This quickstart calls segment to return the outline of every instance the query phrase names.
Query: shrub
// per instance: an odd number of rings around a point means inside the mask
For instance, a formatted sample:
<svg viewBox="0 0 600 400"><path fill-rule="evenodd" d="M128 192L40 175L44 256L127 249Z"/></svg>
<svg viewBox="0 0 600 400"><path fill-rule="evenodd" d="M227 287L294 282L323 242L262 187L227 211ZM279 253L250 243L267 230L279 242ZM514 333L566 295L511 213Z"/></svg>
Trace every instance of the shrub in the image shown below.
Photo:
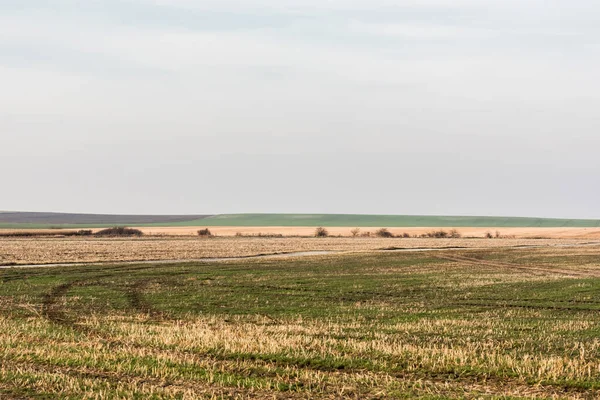
<svg viewBox="0 0 600 400"><path fill-rule="evenodd" d="M79 230L77 231L72 233L73 236L90 236L94 233L93 232L92 230Z"/></svg>
<svg viewBox="0 0 600 400"><path fill-rule="evenodd" d="M436 238L446 238L449 236L448 232L447 232L443 230L438 230L440 231L432 231L425 234L421 235L421 237Z"/></svg>
<svg viewBox="0 0 600 400"><path fill-rule="evenodd" d="M486 232L484 237L489 239L493 238L493 237L492 233L488 231L489 232Z"/></svg>
<svg viewBox="0 0 600 400"><path fill-rule="evenodd" d="M325 237L329 236L328 230L322 227L318 227L315 231L315 237Z"/></svg>
<svg viewBox="0 0 600 400"><path fill-rule="evenodd" d="M207 228L196 231L198 232L197 233L197 234L202 237L212 237L213 235L209 229Z"/></svg>
<svg viewBox="0 0 600 400"><path fill-rule="evenodd" d="M254 236L266 238L280 238L285 236L283 234L273 233L263 233L259 232L258 234L254 235Z"/></svg>
<svg viewBox="0 0 600 400"><path fill-rule="evenodd" d="M404 238L410 238L411 236L409 233L405 232L402 234L403 239Z"/></svg>
<svg viewBox="0 0 600 400"><path fill-rule="evenodd" d="M377 237L387 238L391 238L394 237L393 233L392 233L386 228L382 228L378 230L375 233Z"/></svg>
<svg viewBox="0 0 600 400"><path fill-rule="evenodd" d="M461 238L462 236L462 234L455 229L452 229L449 233L449 237L452 238Z"/></svg>
<svg viewBox="0 0 600 400"><path fill-rule="evenodd" d="M122 227L112 227L105 229L101 230L95 233L95 236L142 236L143 234L142 230L132 228Z"/></svg>
<svg viewBox="0 0 600 400"><path fill-rule="evenodd" d="M358 236L360 232L360 228L354 228L356 229L352 229L351 232L352 237L356 237Z"/></svg>

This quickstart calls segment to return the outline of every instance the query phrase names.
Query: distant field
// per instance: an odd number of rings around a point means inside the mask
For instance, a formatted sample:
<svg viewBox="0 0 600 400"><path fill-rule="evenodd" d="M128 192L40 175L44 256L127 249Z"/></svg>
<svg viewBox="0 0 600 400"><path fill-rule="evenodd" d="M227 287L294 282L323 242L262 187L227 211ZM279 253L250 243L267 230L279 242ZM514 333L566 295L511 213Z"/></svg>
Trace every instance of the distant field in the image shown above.
<svg viewBox="0 0 600 400"><path fill-rule="evenodd" d="M135 225L158 224L170 225L192 220L198 221L207 216L199 215L122 215L100 214L82 214L60 213L34 212L0 212L0 228L11 229L11 228L38 229L57 227L102 227L118 225Z"/></svg>
<svg viewBox="0 0 600 400"><path fill-rule="evenodd" d="M194 399L198 398L257 399L595 399L600 395L600 251L598 247L574 248L449 250L432 252L346 254L291 260L246 260L233 262L86 266L0 270L0 399Z"/></svg>
<svg viewBox="0 0 600 400"><path fill-rule="evenodd" d="M600 227L600 220L505 217L440 216L376 215L341 214L228 214L208 216L201 215L157 216L70 214L46 213L6 213L0 213L0 228L9 229L79 228L90 228L117 225L127 225L145 227L160 226L164 227L169 226L247 227L251 226L262 227L300 227L304 226L347 227L475 227L497 228L510 227L571 228Z"/></svg>
<svg viewBox="0 0 600 400"><path fill-rule="evenodd" d="M208 217L202 220L191 221L195 224L209 226L314 226L337 227L472 227L600 227L600 220L557 219L506 217L476 217L454 216L418 216L396 215L366 215L344 214L228 214Z"/></svg>

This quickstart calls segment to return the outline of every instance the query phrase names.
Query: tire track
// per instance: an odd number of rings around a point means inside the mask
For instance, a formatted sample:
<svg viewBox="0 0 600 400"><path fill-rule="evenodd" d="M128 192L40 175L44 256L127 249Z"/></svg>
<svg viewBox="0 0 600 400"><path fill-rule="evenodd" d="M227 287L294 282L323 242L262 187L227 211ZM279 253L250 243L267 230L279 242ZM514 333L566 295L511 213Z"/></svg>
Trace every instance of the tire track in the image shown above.
<svg viewBox="0 0 600 400"><path fill-rule="evenodd" d="M150 385L156 389L167 389L171 392L182 391L192 391L197 397L209 395L215 399L215 392L219 398L268 399L282 400L287 399L341 399L339 393L326 385L322 387L323 392L313 392L305 388L310 385L303 382L296 391L264 390L252 388L236 387L222 383L212 383L207 381L165 378L138 374L130 372L119 372L93 367L72 367L27 361L0 360L2 366L26 373L41 375L59 375L104 382L112 386L126 381L132 386ZM554 384L542 384L530 385L518 379L498 376L492 374L484 376L468 376L458 378L451 373L439 373L430 371L424 375L420 375L408 372L389 372L374 373L376 377L391 377L395 379L422 383L444 391L448 390L463 393L466 388L486 393L489 397L509 394L559 398L587 399L597 398L597 390ZM381 399L382 393L367 387L357 387L354 393L342 397L354 399ZM358 370L348 371L329 371L331 377L348 376L364 373ZM14 390L16 396L21 388L7 384L5 388ZM275 377L272 374L259 374L254 376L265 378ZM310 368L300 368L300 370L316 371ZM19 399L30 397L13 397ZM248 374L247 369L243 373Z"/></svg>
<svg viewBox="0 0 600 400"><path fill-rule="evenodd" d="M510 269L528 272L570 276L576 278L600 278L600 271L592 271L588 270L576 271L564 269L539 267L533 266L528 266L498 261L490 261L469 257L462 255L455 254L453 255L444 255L438 256L438 258L450 261L488 267Z"/></svg>
<svg viewBox="0 0 600 400"><path fill-rule="evenodd" d="M62 284L55 287L45 294L42 301L42 314L45 318L54 323L88 333L93 333L90 328L78 323L79 319L69 316L67 312L67 305L62 303L62 299L67 296L69 291L75 287L90 287L94 286L108 288L122 292L127 299L130 307L139 312L150 316L153 321L161 321L169 318L163 311L158 310L145 299L142 292L146 288L153 282L149 279L137 281L125 287L121 287L100 282L78 281L74 281Z"/></svg>
<svg viewBox="0 0 600 400"><path fill-rule="evenodd" d="M66 296L70 289L79 283L76 281L62 284L55 287L44 296L42 303L42 314L50 321L60 325L73 327L75 324L75 320L69 317L66 313L63 306L60 303L62 297Z"/></svg>

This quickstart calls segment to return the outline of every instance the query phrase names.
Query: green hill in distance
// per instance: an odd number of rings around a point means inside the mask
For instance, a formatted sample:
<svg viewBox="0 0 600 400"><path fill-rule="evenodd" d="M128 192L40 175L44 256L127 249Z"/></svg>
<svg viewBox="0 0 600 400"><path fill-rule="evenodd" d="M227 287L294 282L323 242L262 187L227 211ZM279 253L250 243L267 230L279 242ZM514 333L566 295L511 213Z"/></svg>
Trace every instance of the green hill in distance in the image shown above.
<svg viewBox="0 0 600 400"><path fill-rule="evenodd" d="M530 218L524 217L497 217L475 216L422 216L400 215L369 215L347 214L225 214L212 216L192 222L192 226L313 226L336 227L492 227L600 227L600 220L570 219ZM186 222L176 223L183 226Z"/></svg>
<svg viewBox="0 0 600 400"><path fill-rule="evenodd" d="M267 227L272 226L292 227L296 226L355 227L485 227L493 228L512 227L546 227L550 228L567 227L579 228L590 227L600 227L600 220L582 219L567 219L512 217L472 216L436 216L390 215L332 214L237 214L173 216L158 215L154 216L79 214L2 212L0 216L0 228L11 229L76 228L95 228L119 225L138 226L182 226L201 227L238 226L242 227L259 226Z"/></svg>

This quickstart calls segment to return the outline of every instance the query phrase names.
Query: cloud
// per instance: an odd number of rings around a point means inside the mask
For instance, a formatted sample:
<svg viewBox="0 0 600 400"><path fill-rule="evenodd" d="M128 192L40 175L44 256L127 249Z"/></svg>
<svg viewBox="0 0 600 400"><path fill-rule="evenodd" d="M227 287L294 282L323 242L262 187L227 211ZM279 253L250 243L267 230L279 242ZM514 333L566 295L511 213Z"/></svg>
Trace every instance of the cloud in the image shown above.
<svg viewBox="0 0 600 400"><path fill-rule="evenodd" d="M598 110L600 106L600 83L596 78L600 32L589 22L593 5L582 0L570 8L557 1L368 1L215 0L45 1L24 0L0 3L0 131L10 154L0 159L0 167L6 170L23 158L33 161L10 180L16 194L19 182L44 185L55 176L61 190L75 197L100 207L106 191L131 187L135 177L137 196L131 207L151 195L155 179L170 188L182 187L181 209L168 210L168 195L159 203L147 205L146 212L199 212L255 211L316 211L321 205L309 202L305 209L285 208L285 193L311 189L311 181L331 195L330 212L361 184L373 191L389 191L386 212L428 212L419 205L423 198L433 198L436 185L459 195L461 191L482 197L469 179L484 180L487 168L506 191L528 189L532 180L559 185L558 178L542 175L547 170L564 180L570 167L586 178L600 172L595 150L600 146ZM237 210L235 187L253 190L252 176L262 180L261 176L286 188L277 195L264 180L265 194L255 194L255 202ZM198 209L193 200L202 187L188 184L199 181L224 196L215 196L210 209ZM86 187L84 172L72 172L72 162L110 165L95 172L95 187ZM403 210L394 210L395 198L407 198L389 182L409 182L416 199ZM347 206L347 212L384 212L377 208L360 208L370 200L367 195ZM32 209L47 209L42 201L33 206L33 192L16 200ZM523 214L517 206L502 209L507 199L496 204L498 214ZM456 202L454 210L476 209L480 204ZM84 211L129 212L113 204L111 209L92 208ZM77 211L76 204L60 203L67 198L55 200L66 211ZM578 184L574 190L585 194L585 186ZM533 201L521 210L536 209ZM303 183L301 189L285 179Z"/></svg>

